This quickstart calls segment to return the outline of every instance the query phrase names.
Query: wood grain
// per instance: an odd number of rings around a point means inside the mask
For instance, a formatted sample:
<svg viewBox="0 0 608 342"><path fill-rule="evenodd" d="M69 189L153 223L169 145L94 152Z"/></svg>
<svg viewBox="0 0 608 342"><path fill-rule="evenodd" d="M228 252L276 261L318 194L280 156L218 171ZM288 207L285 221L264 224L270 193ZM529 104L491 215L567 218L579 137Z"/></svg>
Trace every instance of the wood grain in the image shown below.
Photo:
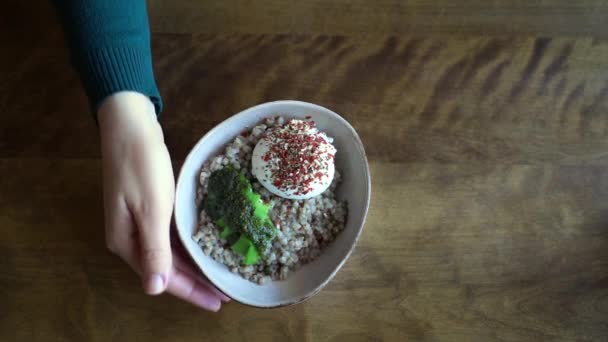
<svg viewBox="0 0 608 342"><path fill-rule="evenodd" d="M605 37L607 33L603 23L608 11L608 5L602 0L553 0L531 1L522 0L502 1L468 0L453 1L447 0L413 0L409 1L391 0L342 0L276 1L222 0L206 1L203 6L198 0L184 0L173 2L150 0L150 14L153 30L157 32L184 33L252 33L263 34L272 33L354 35L374 33L391 34L413 33L418 34L446 34L504 35L523 34L546 35L596 35Z"/></svg>
<svg viewBox="0 0 608 342"><path fill-rule="evenodd" d="M217 314L205 313L167 296L152 298L142 294L137 279L128 268L104 249L99 156L96 130L76 75L70 69L61 33L46 1L34 2L37 7L10 0L0 16L0 235L0 341L250 341L253 336L262 341L604 341L608 335L608 97L608 45L604 1L379 1L167 1L149 1L156 76L167 107L161 119L176 169L193 144L209 129L230 115L255 104L278 99L299 99L325 105L346 116L362 137L371 163L373 188L371 212L359 245L338 276L319 294L301 305L273 310L258 310L230 302Z"/></svg>

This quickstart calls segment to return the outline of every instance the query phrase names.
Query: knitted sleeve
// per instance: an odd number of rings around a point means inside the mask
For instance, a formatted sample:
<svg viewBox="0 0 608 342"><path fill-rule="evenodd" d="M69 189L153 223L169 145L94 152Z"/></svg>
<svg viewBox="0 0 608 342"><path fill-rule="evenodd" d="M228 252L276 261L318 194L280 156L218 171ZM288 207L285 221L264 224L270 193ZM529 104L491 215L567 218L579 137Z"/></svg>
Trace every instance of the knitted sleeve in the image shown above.
<svg viewBox="0 0 608 342"><path fill-rule="evenodd" d="M149 25L145 0L53 0L61 19L70 50L71 62L79 75L89 100L92 112L96 113L101 103L107 96L120 91L136 91L148 96L153 103L158 114L162 108L162 101L154 77L151 54Z"/></svg>

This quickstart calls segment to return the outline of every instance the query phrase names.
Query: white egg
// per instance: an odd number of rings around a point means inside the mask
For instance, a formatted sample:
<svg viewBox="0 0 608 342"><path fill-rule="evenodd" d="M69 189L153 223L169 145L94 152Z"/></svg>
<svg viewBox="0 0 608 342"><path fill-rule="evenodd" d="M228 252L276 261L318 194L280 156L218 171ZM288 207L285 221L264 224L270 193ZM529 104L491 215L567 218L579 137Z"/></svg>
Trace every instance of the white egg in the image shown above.
<svg viewBox="0 0 608 342"><path fill-rule="evenodd" d="M327 189L331 185L335 172L335 166L333 157L328 160L327 163L318 163L319 168L314 172L322 175L319 177L313 177L307 187L307 191L304 192L300 189L295 187L289 188L280 187L275 186L275 171L280 163L275 159L265 160L265 157L270 150L273 144L277 143L281 144L283 149L287 145L283 141L277 142L272 142L271 139L263 138L256 145L253 151L252 158L252 173L263 186L273 194L289 199L308 199L319 195ZM312 134L321 134L327 142L325 147L323 146L325 153L335 154L335 149L330 142L332 140L316 130L309 132Z"/></svg>

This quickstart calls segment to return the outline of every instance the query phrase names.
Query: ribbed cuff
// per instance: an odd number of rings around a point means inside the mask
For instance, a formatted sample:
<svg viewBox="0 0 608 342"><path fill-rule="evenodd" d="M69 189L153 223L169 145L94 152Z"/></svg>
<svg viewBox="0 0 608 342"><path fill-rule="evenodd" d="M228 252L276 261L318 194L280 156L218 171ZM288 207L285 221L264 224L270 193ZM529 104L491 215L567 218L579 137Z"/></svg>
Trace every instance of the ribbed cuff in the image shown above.
<svg viewBox="0 0 608 342"><path fill-rule="evenodd" d="M154 105L157 115L162 111L162 101L155 81L149 47L127 46L96 49L87 51L79 60L79 65L75 65L79 70L85 90L88 96L92 112L96 115L101 104L105 98L117 92L124 91L135 91L148 96Z"/></svg>

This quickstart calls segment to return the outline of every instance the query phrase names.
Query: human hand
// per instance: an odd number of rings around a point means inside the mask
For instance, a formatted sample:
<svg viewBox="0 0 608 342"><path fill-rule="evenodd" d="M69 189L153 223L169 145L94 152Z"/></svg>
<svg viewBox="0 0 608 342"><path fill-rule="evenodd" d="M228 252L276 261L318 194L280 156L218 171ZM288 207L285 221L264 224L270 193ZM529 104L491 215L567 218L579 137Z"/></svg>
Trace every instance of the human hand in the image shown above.
<svg viewBox="0 0 608 342"><path fill-rule="evenodd" d="M132 269L140 275L144 290L147 294L154 295L167 291L175 296L208 310L215 311L220 309L222 301L229 301L227 297L207 282L172 251L170 241L170 224L174 200L175 186L170 157L165 144L161 128L157 121L154 106L146 96L133 92L121 92L108 97L103 103L98 112L103 166L103 180L104 210L107 247L130 265Z"/></svg>

